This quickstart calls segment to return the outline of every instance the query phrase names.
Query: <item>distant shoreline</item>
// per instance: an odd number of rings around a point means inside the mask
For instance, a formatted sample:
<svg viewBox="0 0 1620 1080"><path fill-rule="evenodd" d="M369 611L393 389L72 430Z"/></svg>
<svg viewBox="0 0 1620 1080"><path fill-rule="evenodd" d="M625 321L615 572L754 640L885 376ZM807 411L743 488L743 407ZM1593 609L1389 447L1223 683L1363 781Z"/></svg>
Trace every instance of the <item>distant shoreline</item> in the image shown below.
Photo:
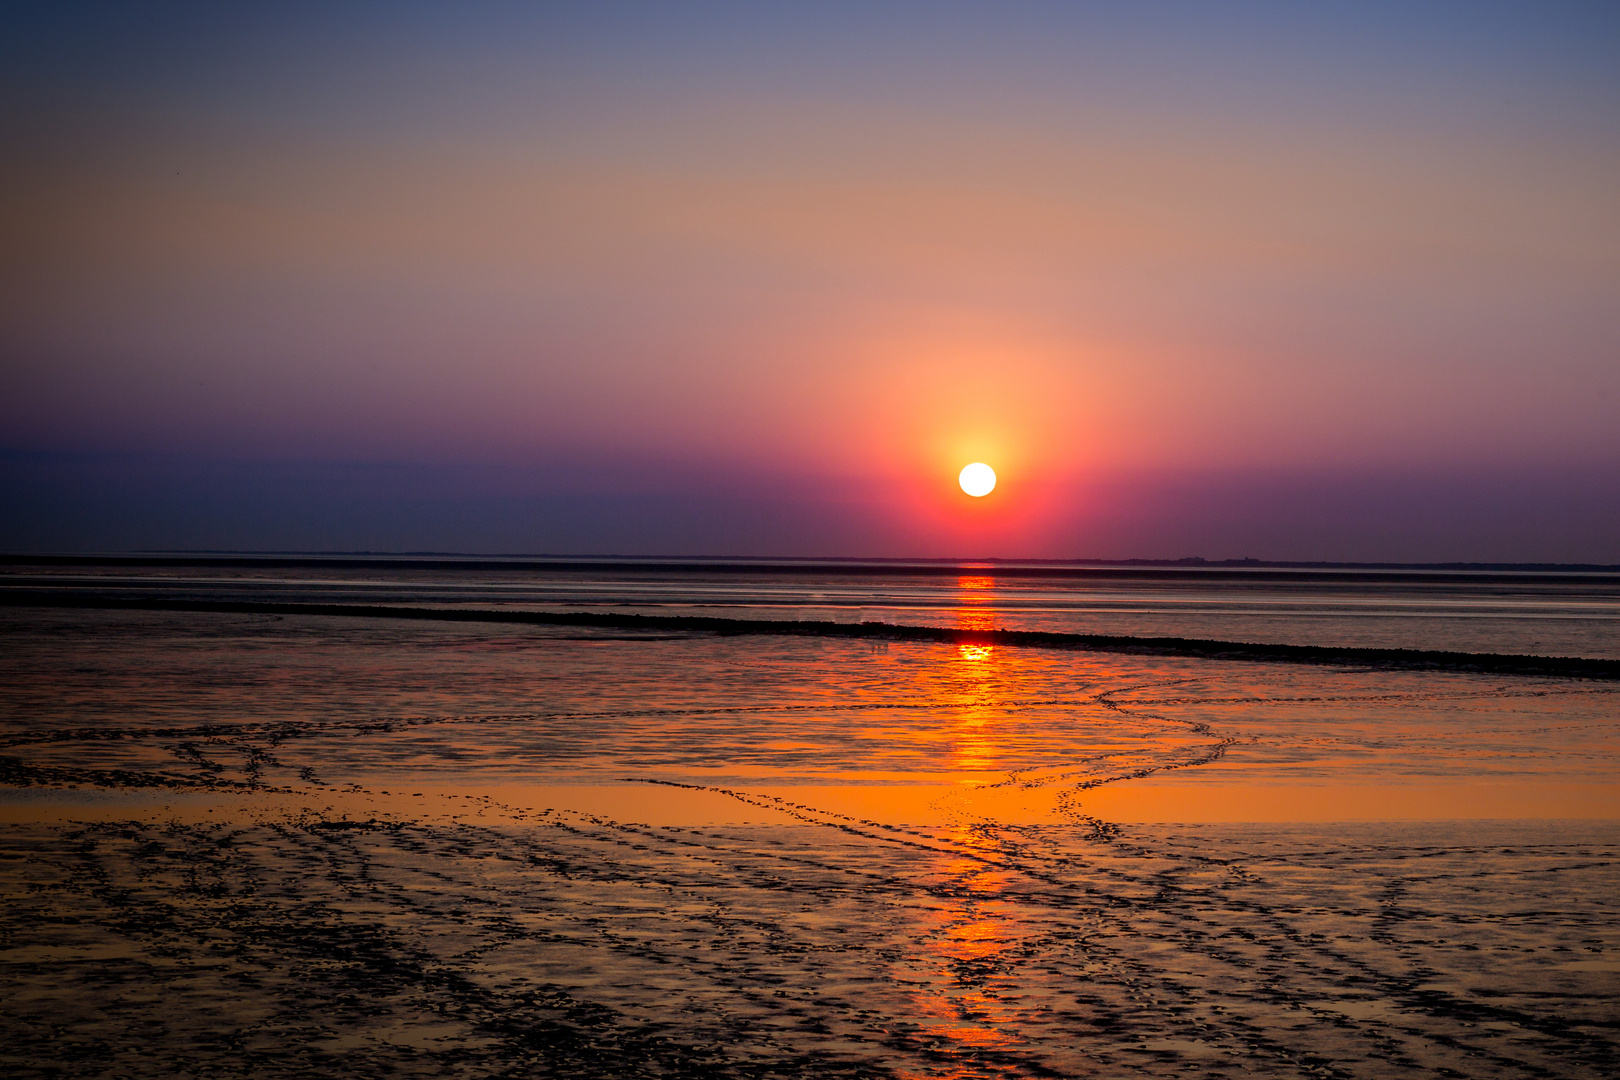
<svg viewBox="0 0 1620 1080"><path fill-rule="evenodd" d="M1620 564L1488 563L1356 563L1181 559L1175 560L1096 560L773 558L461 555L433 554L198 552L98 554L0 553L0 567L210 567L214 568L456 570L493 569L559 572L638 572L736 574L767 572L783 574L863 576L894 575L933 577L969 574L1010 578L1115 579L1146 576L1162 580L1328 581L1332 580L1421 582L1483 581L1504 583L1556 580L1571 584L1620 585Z"/></svg>
<svg viewBox="0 0 1620 1080"><path fill-rule="evenodd" d="M805 620L762 620L713 617L376 606L369 605L109 598L21 588L0 588L0 606L60 609L126 610L237 614L266 614L488 623L740 635L786 636L1078 649L1084 651L1261 662L1620 681L1620 660L1403 649L1269 644L1172 637L1144 637L1016 630L973 630L875 622L847 623Z"/></svg>

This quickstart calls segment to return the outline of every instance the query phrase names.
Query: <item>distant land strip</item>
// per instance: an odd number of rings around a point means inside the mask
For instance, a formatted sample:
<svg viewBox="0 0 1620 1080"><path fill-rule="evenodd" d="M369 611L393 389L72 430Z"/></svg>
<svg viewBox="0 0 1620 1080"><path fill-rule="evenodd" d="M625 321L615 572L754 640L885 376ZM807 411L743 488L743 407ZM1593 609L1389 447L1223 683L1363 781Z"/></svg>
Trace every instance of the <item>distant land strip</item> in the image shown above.
<svg viewBox="0 0 1620 1080"><path fill-rule="evenodd" d="M85 567L251 569L358 569L708 575L753 575L943 577L967 575L1014 579L1209 581L1431 585L1486 584L1556 584L1620 588L1620 565L1473 563L1421 564L1292 563L1244 559L1215 562L1201 559L1108 561L805 559L761 559L427 555L218 553L193 552L101 555L0 553L0 567Z"/></svg>
<svg viewBox="0 0 1620 1080"><path fill-rule="evenodd" d="M715 617L408 607L366 605L120 598L21 588L0 588L0 606L325 616L580 627L623 630L703 632L727 636L764 635L1063 648L1127 654L1504 675L1620 680L1620 660L1403 649L1270 644L1169 637L1144 637L1016 630L974 630L874 622L850 623L803 620L759 620Z"/></svg>

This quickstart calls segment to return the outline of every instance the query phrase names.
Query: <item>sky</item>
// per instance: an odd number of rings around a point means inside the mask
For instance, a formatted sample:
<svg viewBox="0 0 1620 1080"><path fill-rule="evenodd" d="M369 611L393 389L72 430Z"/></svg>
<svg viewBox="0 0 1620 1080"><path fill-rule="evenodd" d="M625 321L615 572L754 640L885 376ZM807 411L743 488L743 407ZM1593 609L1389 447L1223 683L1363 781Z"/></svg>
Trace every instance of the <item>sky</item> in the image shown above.
<svg viewBox="0 0 1620 1080"><path fill-rule="evenodd" d="M647 4L7 4L0 34L0 550L361 550L605 554L1620 562L1620 9L1610 4L985 3ZM971 500L954 483L970 460L998 470L997 492Z"/></svg>

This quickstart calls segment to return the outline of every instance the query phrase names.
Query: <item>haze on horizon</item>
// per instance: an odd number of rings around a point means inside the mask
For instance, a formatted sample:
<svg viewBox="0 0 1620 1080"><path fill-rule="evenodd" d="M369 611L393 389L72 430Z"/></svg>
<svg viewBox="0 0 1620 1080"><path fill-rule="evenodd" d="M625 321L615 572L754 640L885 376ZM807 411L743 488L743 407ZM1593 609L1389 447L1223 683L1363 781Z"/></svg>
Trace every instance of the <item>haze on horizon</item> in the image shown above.
<svg viewBox="0 0 1620 1080"><path fill-rule="evenodd" d="M1600 4L1053 4L127 5L11 4L0 18L0 121L8 151L0 179L0 549L434 550L562 553L1620 562L1620 9ZM981 459L1001 478L993 496L965 499L956 472Z"/></svg>

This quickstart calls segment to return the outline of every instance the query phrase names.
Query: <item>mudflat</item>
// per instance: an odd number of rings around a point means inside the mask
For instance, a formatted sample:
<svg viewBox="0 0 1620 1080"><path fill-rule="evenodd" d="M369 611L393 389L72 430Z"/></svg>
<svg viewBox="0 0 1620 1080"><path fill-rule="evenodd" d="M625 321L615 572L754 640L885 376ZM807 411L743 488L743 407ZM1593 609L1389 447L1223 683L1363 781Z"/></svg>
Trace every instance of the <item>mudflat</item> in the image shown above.
<svg viewBox="0 0 1620 1080"><path fill-rule="evenodd" d="M1620 805L1616 798L1615 685L1597 681L1126 656L1018 647L615 632L368 619L14 609L3 613L0 970L7 1074L26 1076L544 1075L549 1076L1611 1076L1620 1057Z"/></svg>

